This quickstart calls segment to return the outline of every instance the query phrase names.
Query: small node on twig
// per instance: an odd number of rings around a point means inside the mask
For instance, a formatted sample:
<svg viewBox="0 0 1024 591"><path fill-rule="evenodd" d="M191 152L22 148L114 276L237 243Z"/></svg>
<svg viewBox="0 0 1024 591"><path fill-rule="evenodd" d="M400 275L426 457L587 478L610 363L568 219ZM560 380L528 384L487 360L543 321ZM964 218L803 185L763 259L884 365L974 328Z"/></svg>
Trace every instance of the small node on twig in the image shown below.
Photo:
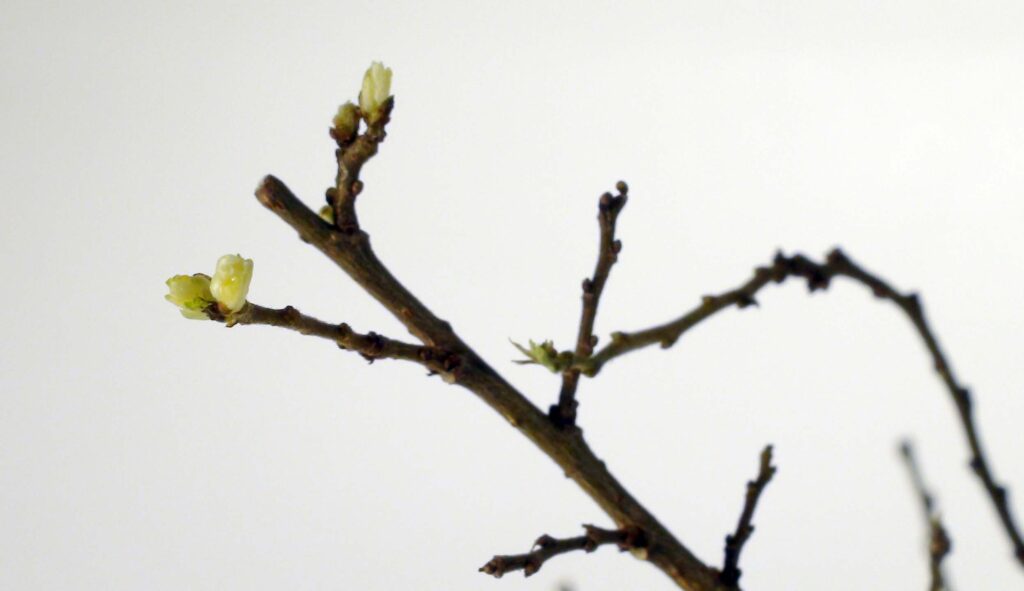
<svg viewBox="0 0 1024 591"><path fill-rule="evenodd" d="M956 400L957 404L962 407L964 412L971 412L972 400L970 390L966 388L959 388L957 391Z"/></svg>
<svg viewBox="0 0 1024 591"><path fill-rule="evenodd" d="M554 426L560 430L564 430L575 427L576 412L578 407L578 401L574 399L566 404L553 404L549 406L548 412L548 416Z"/></svg>
<svg viewBox="0 0 1024 591"><path fill-rule="evenodd" d="M482 572L493 576L496 578L501 578L505 573L505 562L503 558L499 556L496 556L478 569L478 572Z"/></svg>
<svg viewBox="0 0 1024 591"><path fill-rule="evenodd" d="M759 304L755 298L751 295L745 292L739 292L737 295L737 307L741 309L749 307L759 307Z"/></svg>
<svg viewBox="0 0 1024 591"><path fill-rule="evenodd" d="M549 547L555 544L556 542L555 538L547 534L542 534L534 543L531 550L541 548Z"/></svg>
<svg viewBox="0 0 1024 591"><path fill-rule="evenodd" d="M850 262L843 251L839 248L834 248L826 254L826 264L831 267L836 268L848 267Z"/></svg>

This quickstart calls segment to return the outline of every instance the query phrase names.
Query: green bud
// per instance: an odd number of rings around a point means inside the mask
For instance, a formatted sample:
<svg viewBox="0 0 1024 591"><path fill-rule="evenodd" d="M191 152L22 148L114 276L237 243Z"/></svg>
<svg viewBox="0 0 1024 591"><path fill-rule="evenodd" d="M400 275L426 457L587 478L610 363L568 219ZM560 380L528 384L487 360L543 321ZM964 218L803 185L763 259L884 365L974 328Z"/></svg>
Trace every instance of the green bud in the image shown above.
<svg viewBox="0 0 1024 591"><path fill-rule="evenodd" d="M522 353L528 358L525 360L517 360L516 363L523 364L537 364L542 366L554 373L559 373L567 369L572 365L573 359L573 355L569 352L560 352L556 349L551 341L544 341L538 344L530 340L528 349L513 341L512 344Z"/></svg>
<svg viewBox="0 0 1024 591"><path fill-rule="evenodd" d="M324 205L319 209L318 214L319 217L329 224L333 226L335 222L334 210L332 206L328 205Z"/></svg>
<svg viewBox="0 0 1024 591"><path fill-rule="evenodd" d="M335 137L340 141L348 141L358 132L359 116L357 108L353 103L349 101L340 106L336 114L333 119L333 125L335 132Z"/></svg>

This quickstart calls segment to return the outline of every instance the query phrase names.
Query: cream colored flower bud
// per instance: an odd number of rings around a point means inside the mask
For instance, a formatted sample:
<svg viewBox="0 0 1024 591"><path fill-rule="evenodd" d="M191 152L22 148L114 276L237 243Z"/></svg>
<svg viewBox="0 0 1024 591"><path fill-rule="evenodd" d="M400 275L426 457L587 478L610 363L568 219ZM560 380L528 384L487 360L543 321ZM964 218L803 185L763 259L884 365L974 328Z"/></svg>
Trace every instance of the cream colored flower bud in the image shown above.
<svg viewBox="0 0 1024 591"><path fill-rule="evenodd" d="M390 95L392 72L390 68L385 68L381 62L373 62L364 75L361 92L359 98L360 108L369 125L379 120L383 114L383 105Z"/></svg>
<svg viewBox="0 0 1024 591"><path fill-rule="evenodd" d="M209 320L203 309L214 303L214 298L211 292L211 278L203 273L193 275L177 275L170 278L165 282L170 292L164 296L166 300L179 307L181 314L188 319Z"/></svg>
<svg viewBox="0 0 1024 591"><path fill-rule="evenodd" d="M340 106L336 114L333 119L333 125L337 136L342 139L346 140L354 136L358 129L359 120L357 108L353 103L349 101Z"/></svg>
<svg viewBox="0 0 1024 591"><path fill-rule="evenodd" d="M244 307L253 271L253 260L245 259L238 255L224 255L218 260L213 278L210 284L210 290L213 296L220 305L229 312L237 312Z"/></svg>

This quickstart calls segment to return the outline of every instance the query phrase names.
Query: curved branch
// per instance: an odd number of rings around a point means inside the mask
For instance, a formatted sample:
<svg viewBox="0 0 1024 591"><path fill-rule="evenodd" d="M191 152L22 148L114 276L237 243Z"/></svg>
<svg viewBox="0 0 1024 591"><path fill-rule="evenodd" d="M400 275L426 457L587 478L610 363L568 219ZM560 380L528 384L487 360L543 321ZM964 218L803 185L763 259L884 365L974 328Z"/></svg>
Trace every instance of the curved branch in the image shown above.
<svg viewBox="0 0 1024 591"><path fill-rule="evenodd" d="M617 544L622 551L643 547L644 541L641 534L634 530L609 530L590 525L584 525L585 535L572 538L556 539L546 534L539 537L535 542L530 552L517 555L497 555L479 569L479 571L500 578L508 572L523 570L524 576L528 577L540 570L544 563L555 556L573 551L582 550L588 553L595 551L600 545Z"/></svg>
<svg viewBox="0 0 1024 591"><path fill-rule="evenodd" d="M935 369L955 403L971 455L969 465L981 482L993 505L1018 563L1024 567L1024 540L1010 510L1007 489L995 479L983 449L975 422L969 390L959 383L947 358L926 319L918 294L901 294L882 279L858 266L838 248L829 253L824 264L818 264L801 255L787 257L778 253L771 266L755 268L754 277L736 289L717 296L706 296L700 306L671 322L633 333L613 333L611 343L590 358L578 361L577 365L584 375L593 376L608 362L629 352L657 343L664 348L671 347L682 334L717 313L734 305L741 308L756 304L755 295L770 282L780 283L790 276L806 279L809 291L828 288L833 277L842 276L858 282L870 289L876 297L890 301L902 310L911 322L930 354Z"/></svg>
<svg viewBox="0 0 1024 591"><path fill-rule="evenodd" d="M743 308L757 304L755 297L758 292L771 282L780 283L790 276L806 278L811 291L827 287L833 271L816 264L801 255L786 257L780 253L775 258L771 267L757 267L752 278L737 288L718 295L704 296L700 305L674 321L636 332L616 332L611 334L611 342L591 357L577 360L575 364L582 374L593 378L609 362L625 354L657 343L663 348L671 348L682 334L719 312L733 306Z"/></svg>

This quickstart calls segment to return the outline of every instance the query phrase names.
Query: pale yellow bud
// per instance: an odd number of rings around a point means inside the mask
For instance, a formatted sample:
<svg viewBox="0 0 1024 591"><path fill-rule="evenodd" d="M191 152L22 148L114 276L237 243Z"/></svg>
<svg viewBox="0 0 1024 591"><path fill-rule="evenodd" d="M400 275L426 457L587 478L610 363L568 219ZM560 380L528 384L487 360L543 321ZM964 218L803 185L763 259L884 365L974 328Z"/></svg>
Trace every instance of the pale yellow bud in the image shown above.
<svg viewBox="0 0 1024 591"><path fill-rule="evenodd" d="M342 140L346 140L354 136L358 129L358 125L359 121L357 107L351 102L347 102L340 106L336 114L333 119L333 125L337 136Z"/></svg>
<svg viewBox="0 0 1024 591"><path fill-rule="evenodd" d="M253 271L253 260L245 259L238 255L224 255L218 260L213 278L210 283L210 292L219 304L229 312L237 312L244 307Z"/></svg>
<svg viewBox="0 0 1024 591"><path fill-rule="evenodd" d="M177 275L170 278L165 282L170 292L164 296L166 300L179 307L182 315L189 319L208 320L207 316L203 310L208 306L214 303L214 298L211 292L211 278L203 273L193 275Z"/></svg>
<svg viewBox="0 0 1024 591"><path fill-rule="evenodd" d="M392 72L390 68L385 68L381 62L373 62L364 75L361 92L359 97L362 114L369 124L374 123L380 119L383 114L382 107L390 95L390 91Z"/></svg>

